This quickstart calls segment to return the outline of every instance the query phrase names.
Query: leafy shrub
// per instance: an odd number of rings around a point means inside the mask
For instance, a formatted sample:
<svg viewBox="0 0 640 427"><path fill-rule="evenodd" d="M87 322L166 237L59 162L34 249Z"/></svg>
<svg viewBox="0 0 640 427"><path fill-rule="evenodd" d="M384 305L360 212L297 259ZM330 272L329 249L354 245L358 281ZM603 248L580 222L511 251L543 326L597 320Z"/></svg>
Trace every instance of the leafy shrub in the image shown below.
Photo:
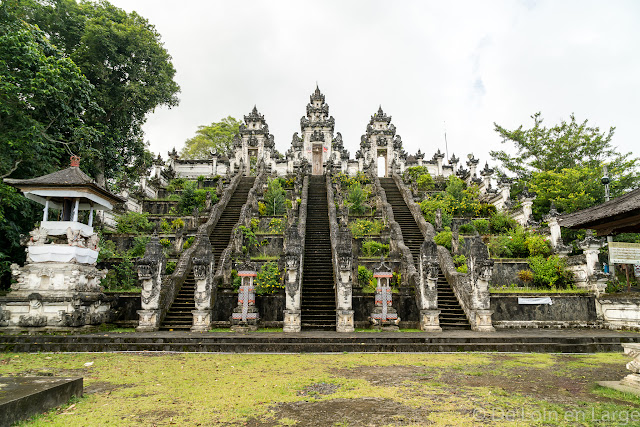
<svg viewBox="0 0 640 427"><path fill-rule="evenodd" d="M285 207L287 210L291 210L293 206L292 201L289 199L285 199Z"/></svg>
<svg viewBox="0 0 640 427"><path fill-rule="evenodd" d="M530 256L541 256L546 257L551 254L551 247L549 243L544 236L537 234L529 234L527 237L525 242Z"/></svg>
<svg viewBox="0 0 640 427"><path fill-rule="evenodd" d="M285 204L284 204L286 193L284 189L282 188L280 179L271 179L268 184L267 190L265 192L264 196L264 200L266 207L266 214L271 215L279 215L284 214L285 210Z"/></svg>
<svg viewBox="0 0 640 427"><path fill-rule="evenodd" d="M513 258L513 253L510 246L511 240L510 236L506 235L499 235L493 237L488 244L488 248L490 253L492 257L497 258Z"/></svg>
<svg viewBox="0 0 640 427"><path fill-rule="evenodd" d="M105 239L100 237L99 244L99 249L98 262L118 256L116 245L114 241Z"/></svg>
<svg viewBox="0 0 640 427"><path fill-rule="evenodd" d="M449 227L445 227L445 230L438 233L434 238L435 243L446 248L450 250L452 249L452 232ZM459 245L463 245L465 239L459 236Z"/></svg>
<svg viewBox="0 0 640 427"><path fill-rule="evenodd" d="M117 232L121 233L138 234L150 232L153 228L153 224L148 221L148 213L128 212L117 218Z"/></svg>
<svg viewBox="0 0 640 427"><path fill-rule="evenodd" d="M281 283L281 276L280 271L276 262L269 262L262 265L261 269L257 272L256 283L256 294L272 294L285 287Z"/></svg>
<svg viewBox="0 0 640 427"><path fill-rule="evenodd" d="M241 285L242 279L238 274L237 270L232 268L231 273L231 277L232 285L235 291L239 291L238 290Z"/></svg>
<svg viewBox="0 0 640 427"><path fill-rule="evenodd" d="M365 205L368 195L362 188L360 182L355 182L349 187L347 197L347 201L349 204L349 209L351 213L358 215L364 213L365 209Z"/></svg>
<svg viewBox="0 0 640 427"><path fill-rule="evenodd" d="M259 229L260 221L260 219L256 218L251 218L250 222L250 226L251 230L256 231Z"/></svg>
<svg viewBox="0 0 640 427"><path fill-rule="evenodd" d="M375 292L376 285L373 276L373 272L365 267L360 265L358 268L358 278L357 276L358 283L361 287L364 293L371 293Z"/></svg>
<svg viewBox="0 0 640 427"><path fill-rule="evenodd" d="M167 233L171 230L171 226L167 220L163 218L160 223L160 228L162 232Z"/></svg>
<svg viewBox="0 0 640 427"><path fill-rule="evenodd" d="M177 218L172 221L171 226L172 229L177 230L183 228L185 225L184 221L180 218Z"/></svg>
<svg viewBox="0 0 640 427"><path fill-rule="evenodd" d="M278 233L280 234L284 232L286 225L286 220L282 218L274 218L270 220L269 225L269 232L274 233Z"/></svg>
<svg viewBox="0 0 640 427"><path fill-rule="evenodd" d="M119 263L114 264L108 272L106 276L101 280L100 284L108 291L129 291L138 289L138 281L137 272L133 263L130 259L125 258Z"/></svg>
<svg viewBox="0 0 640 427"><path fill-rule="evenodd" d="M418 177L417 182L417 188L422 191L426 191L431 190L433 189L435 185L433 180L430 174L428 172L423 174L422 174Z"/></svg>
<svg viewBox="0 0 640 427"><path fill-rule="evenodd" d="M245 246L243 246L243 252L247 253L250 249L257 248L260 244L255 233L251 228L244 226L239 226L239 229L243 235Z"/></svg>
<svg viewBox="0 0 640 427"><path fill-rule="evenodd" d="M359 219L348 224L352 233L353 237L358 238L367 235L379 234L385 225L379 220L373 220Z"/></svg>
<svg viewBox="0 0 640 427"><path fill-rule="evenodd" d="M476 213L477 216L484 217L489 217L493 215L497 212L496 208L493 204L485 203L480 203L479 206L478 210Z"/></svg>
<svg viewBox="0 0 640 427"><path fill-rule="evenodd" d="M490 224L488 220L484 219L479 219L472 221L473 224L476 230L477 230L479 234L484 235L489 234L490 230Z"/></svg>
<svg viewBox="0 0 640 427"><path fill-rule="evenodd" d="M403 176L405 182L417 182L420 175L429 175L428 168L425 166L414 166L406 169Z"/></svg>
<svg viewBox="0 0 640 427"><path fill-rule="evenodd" d="M183 244L182 249L185 250L191 247L195 239L194 235L187 238L187 239Z"/></svg>
<svg viewBox="0 0 640 427"><path fill-rule="evenodd" d="M374 240L367 240L362 242L362 252L364 256L369 257L383 256L388 256L389 248L389 244L385 244L378 242Z"/></svg>
<svg viewBox="0 0 640 427"><path fill-rule="evenodd" d="M196 207L200 210L204 210L206 203L206 195L209 190L205 189L196 189L196 182L189 182L185 184L177 206L177 211L182 214L186 215L191 214ZM211 194L211 199L212 203L217 202L218 198L217 193L213 192Z"/></svg>
<svg viewBox="0 0 640 427"><path fill-rule="evenodd" d="M528 270L519 270L517 274L518 278L523 282L525 283L529 283L533 281L534 277L534 275L532 271Z"/></svg>
<svg viewBox="0 0 640 427"><path fill-rule="evenodd" d="M135 237L132 247L128 252L128 256L134 258L140 257L144 256L146 250L146 246L149 241L149 237Z"/></svg>
<svg viewBox="0 0 640 427"><path fill-rule="evenodd" d="M267 211L265 203L261 202L258 202L258 211L259 215L264 216L266 216L266 213Z"/></svg>
<svg viewBox="0 0 640 427"><path fill-rule="evenodd" d="M566 259L553 255L547 258L541 256L529 257L529 265L533 273L533 284L538 287L559 288L565 288L573 284L573 273L566 268Z"/></svg>
<svg viewBox="0 0 640 427"><path fill-rule="evenodd" d="M457 256L453 256L454 265L456 266L456 271L460 272L461 273L467 273L468 271L467 259L465 255L455 255Z"/></svg>
<svg viewBox="0 0 640 427"><path fill-rule="evenodd" d="M504 213L498 212L493 215L489 218L490 230L494 233L504 233L516 228L517 226L517 222Z"/></svg>
<svg viewBox="0 0 640 427"><path fill-rule="evenodd" d="M159 243L165 248L167 248L171 246L171 243L169 239L163 238L164 239L160 239Z"/></svg>
<svg viewBox="0 0 640 427"><path fill-rule="evenodd" d="M471 235L475 234L476 230L473 224L469 223L465 224L464 224L459 227L459 232L460 234Z"/></svg>
<svg viewBox="0 0 640 427"><path fill-rule="evenodd" d="M167 192L172 193L176 191L177 190L182 190L187 182L188 182L186 178L177 178L171 180L166 188Z"/></svg>
<svg viewBox="0 0 640 427"><path fill-rule="evenodd" d="M175 270L177 263L173 261L169 261L171 262L167 262L165 268L165 274L168 275L172 275Z"/></svg>
<svg viewBox="0 0 640 427"><path fill-rule="evenodd" d="M424 200L420 203L420 207L424 217L426 221L430 222L431 224L435 225L436 221L435 220L437 208L441 210L442 227L450 226L452 221L452 217L450 213L450 208L447 200L435 196Z"/></svg>

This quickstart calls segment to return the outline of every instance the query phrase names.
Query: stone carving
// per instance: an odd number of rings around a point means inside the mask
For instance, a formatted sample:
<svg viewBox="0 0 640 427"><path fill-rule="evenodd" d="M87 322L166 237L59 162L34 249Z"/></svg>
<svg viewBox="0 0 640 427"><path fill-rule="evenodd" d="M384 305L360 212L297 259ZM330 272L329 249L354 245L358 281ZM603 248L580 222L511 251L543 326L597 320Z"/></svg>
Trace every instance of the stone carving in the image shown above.
<svg viewBox="0 0 640 427"><path fill-rule="evenodd" d="M396 310L392 306L392 291L390 285L390 280L392 277L392 273L390 269L382 258L379 265L374 271L374 278L377 282L375 297L375 306L373 311L370 315L369 320L373 326L386 329L398 329L398 325L400 321Z"/></svg>
<svg viewBox="0 0 640 427"><path fill-rule="evenodd" d="M47 242L48 232L45 228L40 227L33 230L29 233L31 237L27 244L29 246L34 245L38 246L43 245Z"/></svg>
<svg viewBox="0 0 640 427"><path fill-rule="evenodd" d="M238 275L242 281L238 291L238 304L231 315L232 330L237 331L256 330L259 317L258 311L255 305L255 287L254 280L257 275L255 266L251 263L245 260L245 262L237 267Z"/></svg>
<svg viewBox="0 0 640 427"><path fill-rule="evenodd" d="M142 310L138 311L139 317L139 324L137 328L140 331L153 331L158 329L160 318L159 313L162 282L162 274L164 273L166 265L166 258L163 252L158 236L154 234L146 246L145 255L138 261L137 265L138 277L142 287L141 298L141 304Z"/></svg>

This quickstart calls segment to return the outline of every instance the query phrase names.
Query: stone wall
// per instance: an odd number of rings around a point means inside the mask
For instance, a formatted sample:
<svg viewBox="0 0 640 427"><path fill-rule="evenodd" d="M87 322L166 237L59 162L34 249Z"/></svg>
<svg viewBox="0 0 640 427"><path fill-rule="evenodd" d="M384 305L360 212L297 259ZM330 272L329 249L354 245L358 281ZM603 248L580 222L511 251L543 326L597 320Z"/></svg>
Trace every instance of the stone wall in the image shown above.
<svg viewBox="0 0 640 427"><path fill-rule="evenodd" d="M583 327L600 327L601 323L598 319L596 307L596 299L594 294L552 294L546 293L528 294L492 294L490 307L493 312L492 318L494 327L499 328L560 328ZM552 305L539 304L531 305L518 303L518 297L534 298L539 297L551 297Z"/></svg>
<svg viewBox="0 0 640 427"><path fill-rule="evenodd" d="M618 295L610 295L606 294L597 299L597 308L605 323L605 327L612 329L623 329L640 330L640 296Z"/></svg>
<svg viewBox="0 0 640 427"><path fill-rule="evenodd" d="M526 259L500 259L493 258L494 264L491 280L492 285L497 286L508 286L513 283L517 284L519 286L527 285L518 278L518 271L523 270L530 270L528 263Z"/></svg>

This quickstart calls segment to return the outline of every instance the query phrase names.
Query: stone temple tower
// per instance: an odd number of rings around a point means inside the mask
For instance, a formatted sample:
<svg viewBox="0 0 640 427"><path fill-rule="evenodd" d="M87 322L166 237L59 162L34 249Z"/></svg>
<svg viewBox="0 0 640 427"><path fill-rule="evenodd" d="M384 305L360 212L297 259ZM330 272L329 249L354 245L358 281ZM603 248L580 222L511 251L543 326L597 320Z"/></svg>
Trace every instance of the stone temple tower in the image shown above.
<svg viewBox="0 0 640 427"><path fill-rule="evenodd" d="M244 123L240 125L239 134L234 140L233 147L234 154L231 159L231 168L233 169L239 164L241 159L247 165L254 167L258 160L262 159L268 167L275 168L275 149L274 136L269 133L269 128L263 116L258 111L255 105L253 109L249 114L244 116Z"/></svg>
<svg viewBox="0 0 640 427"><path fill-rule="evenodd" d="M300 121L302 137L302 150L301 157L307 159L312 166L312 174L319 175L323 173L324 169L324 164L332 157L332 145L335 121L334 118L329 116L329 108L325 101L325 97L320 91L317 86L315 91L310 97L310 102L306 108L306 116L302 117ZM297 137L294 133L294 142Z"/></svg>
<svg viewBox="0 0 640 427"><path fill-rule="evenodd" d="M376 168L379 176L389 176L391 172L391 166L397 167L402 160L406 159L406 154L403 149L400 135L396 135L396 128L391 122L391 116L387 116L380 106L377 113L371 116L371 120L367 126L366 134L361 137L360 149L356 155L360 163L360 171L371 165Z"/></svg>

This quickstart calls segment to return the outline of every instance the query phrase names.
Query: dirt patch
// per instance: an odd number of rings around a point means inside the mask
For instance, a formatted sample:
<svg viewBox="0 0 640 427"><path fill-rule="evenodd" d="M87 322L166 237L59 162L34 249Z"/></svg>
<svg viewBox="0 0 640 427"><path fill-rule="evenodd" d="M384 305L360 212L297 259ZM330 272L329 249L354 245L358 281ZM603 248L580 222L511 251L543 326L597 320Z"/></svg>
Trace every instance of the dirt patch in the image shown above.
<svg viewBox="0 0 640 427"><path fill-rule="evenodd" d="M573 404L580 402L608 402L629 406L629 402L600 396L591 392L592 387L599 381L614 381L623 378L628 372L623 364L599 364L591 366L568 367L567 363L580 359L575 356L557 356L554 363L547 367L513 366L504 367L502 363L513 359L505 355L494 355L491 363L471 366L466 369L437 368L418 366L363 366L347 369L337 369L332 372L336 375L347 378L365 379L374 385L402 387L410 387L412 383L431 383L438 387L440 393L460 394L464 387L498 387L509 393L515 393L554 403ZM430 397L437 401L438 395Z"/></svg>
<svg viewBox="0 0 640 427"><path fill-rule="evenodd" d="M406 406L389 399L375 398L344 399L340 398L313 402L300 402L281 404L274 408L277 417L277 421L264 422L254 419L248 420L246 425L258 427L279 425L278 420L282 419L295 420L299 425L308 426L327 426L338 425L359 426L371 426L388 425L392 426L415 425L426 425L430 424L426 419L430 412Z"/></svg>
<svg viewBox="0 0 640 427"><path fill-rule="evenodd" d="M84 394L96 394L105 393L110 394L112 391L125 388L133 387L133 384L115 384L108 382L94 382L88 386L84 387Z"/></svg>
<svg viewBox="0 0 640 427"><path fill-rule="evenodd" d="M170 410L158 409L157 410L149 411L144 412L135 414L135 416L126 417L124 416L120 418L123 420L127 420L133 423L134 421L142 425L155 426L157 425L178 424L172 420L176 417L180 415L180 413L175 411Z"/></svg>
<svg viewBox="0 0 640 427"><path fill-rule="evenodd" d="M321 382L323 383L317 383L306 387L302 390L298 392L298 396L309 396L328 395L333 394L341 387L336 384L332 384Z"/></svg>

